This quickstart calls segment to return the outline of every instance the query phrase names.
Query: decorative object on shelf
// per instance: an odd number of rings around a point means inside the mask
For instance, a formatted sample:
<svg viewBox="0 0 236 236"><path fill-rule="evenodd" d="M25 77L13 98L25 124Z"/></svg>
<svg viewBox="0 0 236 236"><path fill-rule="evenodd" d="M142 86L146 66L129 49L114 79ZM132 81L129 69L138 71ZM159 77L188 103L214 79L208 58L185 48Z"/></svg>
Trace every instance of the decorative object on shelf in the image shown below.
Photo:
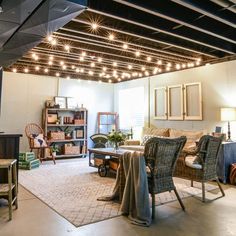
<svg viewBox="0 0 236 236"><path fill-rule="evenodd" d="M230 142L232 141L231 138L230 125L230 121L235 121L236 119L236 109L234 108L221 108L221 121L227 121L228 123L228 136L226 141Z"/></svg>
<svg viewBox="0 0 236 236"><path fill-rule="evenodd" d="M65 109L66 107L66 97L64 97L56 96L55 98L54 96L55 102L56 103L54 104L59 105L60 110L61 109Z"/></svg>
<svg viewBox="0 0 236 236"><path fill-rule="evenodd" d="M54 140L64 140L65 138L65 132L61 131L50 131L48 137L49 139Z"/></svg>
<svg viewBox="0 0 236 236"><path fill-rule="evenodd" d="M67 104L67 108L70 109L74 109L78 107L78 105L76 99L73 97L67 97L66 100Z"/></svg>
<svg viewBox="0 0 236 236"><path fill-rule="evenodd" d="M119 146L120 145L118 144L126 139L126 135L120 131L118 131L112 130L108 135L108 141L109 141L114 145L114 149L117 150Z"/></svg>
<svg viewBox="0 0 236 236"><path fill-rule="evenodd" d="M76 132L76 138L83 138L84 134L83 130L79 129L77 129Z"/></svg>
<svg viewBox="0 0 236 236"><path fill-rule="evenodd" d="M68 144L64 144L64 154L67 155L73 155L80 154L80 146L74 146L70 143Z"/></svg>
<svg viewBox="0 0 236 236"><path fill-rule="evenodd" d="M47 100L45 103L46 108L54 108L55 106L55 101L53 100Z"/></svg>
<svg viewBox="0 0 236 236"><path fill-rule="evenodd" d="M47 122L50 124L56 124L58 120L58 115L56 114L48 114L47 118Z"/></svg>
<svg viewBox="0 0 236 236"><path fill-rule="evenodd" d="M52 156L54 156L55 157L57 153L59 153L60 150L59 149L58 145L55 145L54 143L54 145L50 147L51 152Z"/></svg>
<svg viewBox="0 0 236 236"><path fill-rule="evenodd" d="M65 131L64 129L65 135L65 139L71 139L72 138L71 133L72 135L72 130L70 128L66 127Z"/></svg>

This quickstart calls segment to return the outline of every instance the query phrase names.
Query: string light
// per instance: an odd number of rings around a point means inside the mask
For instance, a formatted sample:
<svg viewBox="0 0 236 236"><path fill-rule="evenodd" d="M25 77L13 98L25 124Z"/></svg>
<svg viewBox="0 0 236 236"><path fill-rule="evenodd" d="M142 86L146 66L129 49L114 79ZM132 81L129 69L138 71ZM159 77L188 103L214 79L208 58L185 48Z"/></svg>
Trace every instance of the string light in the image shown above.
<svg viewBox="0 0 236 236"><path fill-rule="evenodd" d="M51 61L49 61L48 64L51 65L54 63Z"/></svg>
<svg viewBox="0 0 236 236"><path fill-rule="evenodd" d="M55 76L56 75L58 78L60 75L60 73L56 72Z"/></svg>
<svg viewBox="0 0 236 236"><path fill-rule="evenodd" d="M11 70L15 73L18 71L16 70L18 69L14 68Z"/></svg>
<svg viewBox="0 0 236 236"><path fill-rule="evenodd" d="M44 70L45 73L48 73L49 70L46 68Z"/></svg>
<svg viewBox="0 0 236 236"><path fill-rule="evenodd" d="M125 50L128 49L128 45L126 44L127 43L123 44L123 47Z"/></svg>
<svg viewBox="0 0 236 236"><path fill-rule="evenodd" d="M80 72L79 68L76 68L76 72L79 73Z"/></svg>
<svg viewBox="0 0 236 236"><path fill-rule="evenodd" d="M65 65L63 65L62 68L64 70L66 70L67 66Z"/></svg>
<svg viewBox="0 0 236 236"><path fill-rule="evenodd" d="M102 58L100 56L97 60L98 62L102 62Z"/></svg>
<svg viewBox="0 0 236 236"><path fill-rule="evenodd" d="M70 80L70 76L67 76L66 79L69 80Z"/></svg>
<svg viewBox="0 0 236 236"><path fill-rule="evenodd" d="M200 65L200 61L197 61L196 64L197 66Z"/></svg>
<svg viewBox="0 0 236 236"><path fill-rule="evenodd" d="M53 39L51 42L51 43L54 47L57 43L56 39Z"/></svg>
<svg viewBox="0 0 236 236"><path fill-rule="evenodd" d="M162 71L161 67L160 69L159 67L158 72L161 73Z"/></svg>
<svg viewBox="0 0 236 236"><path fill-rule="evenodd" d="M94 74L94 72L92 71L90 71L87 73L91 76L95 75Z"/></svg>
<svg viewBox="0 0 236 236"><path fill-rule="evenodd" d="M95 63L93 61L90 65L91 67L95 67Z"/></svg>
<svg viewBox="0 0 236 236"><path fill-rule="evenodd" d="M73 65L70 67L73 69L75 69L75 66Z"/></svg>
<svg viewBox="0 0 236 236"><path fill-rule="evenodd" d="M151 61L151 57L149 55L147 58L148 63L149 62Z"/></svg>
<svg viewBox="0 0 236 236"><path fill-rule="evenodd" d="M86 56L86 52L84 51L81 53L82 57L85 57Z"/></svg>
<svg viewBox="0 0 236 236"><path fill-rule="evenodd" d="M64 47L66 51L69 51L70 50L70 46L69 45L65 45Z"/></svg>
<svg viewBox="0 0 236 236"><path fill-rule="evenodd" d="M136 57L139 57L140 56L140 52L138 51L135 52Z"/></svg>
<svg viewBox="0 0 236 236"><path fill-rule="evenodd" d="M84 61L84 57L81 56L79 59L80 61Z"/></svg>
<svg viewBox="0 0 236 236"><path fill-rule="evenodd" d="M100 81L99 79L99 83L102 83L101 79Z"/></svg>
<svg viewBox="0 0 236 236"><path fill-rule="evenodd" d="M115 37L113 33L111 33L108 35L108 39L111 41L113 41Z"/></svg>
<svg viewBox="0 0 236 236"><path fill-rule="evenodd" d="M154 76L156 73L157 75L158 69L156 66L153 71Z"/></svg>
<svg viewBox="0 0 236 236"><path fill-rule="evenodd" d="M24 70L25 73L28 73L29 71L28 67L27 69L26 67Z"/></svg>
<svg viewBox="0 0 236 236"><path fill-rule="evenodd" d="M162 61L160 60L158 60L157 63L158 65L162 65Z"/></svg>
<svg viewBox="0 0 236 236"><path fill-rule="evenodd" d="M60 61L60 65L63 66L64 65L64 61Z"/></svg>
<svg viewBox="0 0 236 236"><path fill-rule="evenodd" d="M128 69L131 70L132 69L132 65L128 65Z"/></svg>
<svg viewBox="0 0 236 236"><path fill-rule="evenodd" d="M35 66L35 70L38 71L39 71L40 67L39 69L39 66Z"/></svg>
<svg viewBox="0 0 236 236"><path fill-rule="evenodd" d="M167 66L166 71L170 71L170 67L168 67Z"/></svg>
<svg viewBox="0 0 236 236"><path fill-rule="evenodd" d="M84 69L82 67L80 70L81 73L84 73Z"/></svg>
<svg viewBox="0 0 236 236"><path fill-rule="evenodd" d="M148 76L149 76L149 72L147 71L145 71L145 75Z"/></svg>
<svg viewBox="0 0 236 236"><path fill-rule="evenodd" d="M167 67L172 67L172 65L173 64L169 63L168 62Z"/></svg>
<svg viewBox="0 0 236 236"><path fill-rule="evenodd" d="M176 64L176 68L178 71L181 67L180 64Z"/></svg>
<svg viewBox="0 0 236 236"><path fill-rule="evenodd" d="M97 23L93 23L92 22L91 27L93 30L97 30L98 26L98 24Z"/></svg>
<svg viewBox="0 0 236 236"><path fill-rule="evenodd" d="M121 80L121 78L118 78L119 83Z"/></svg>
<svg viewBox="0 0 236 236"><path fill-rule="evenodd" d="M142 71L145 71L146 68L143 66L141 68Z"/></svg>
<svg viewBox="0 0 236 236"><path fill-rule="evenodd" d="M138 76L141 77L143 76L142 73L139 73Z"/></svg>
<svg viewBox="0 0 236 236"><path fill-rule="evenodd" d="M112 81L110 78L108 82L111 83Z"/></svg>
<svg viewBox="0 0 236 236"><path fill-rule="evenodd" d="M53 60L54 58L55 57L51 56L50 55L49 60Z"/></svg>
<svg viewBox="0 0 236 236"><path fill-rule="evenodd" d="M50 43L53 39L53 38L50 34L47 38L47 39Z"/></svg>
<svg viewBox="0 0 236 236"><path fill-rule="evenodd" d="M182 68L186 68L186 64L182 64Z"/></svg>
<svg viewBox="0 0 236 236"><path fill-rule="evenodd" d="M106 71L108 69L105 67L103 67L103 71Z"/></svg>
<svg viewBox="0 0 236 236"><path fill-rule="evenodd" d="M117 62L113 62L113 66L116 67L117 66Z"/></svg>

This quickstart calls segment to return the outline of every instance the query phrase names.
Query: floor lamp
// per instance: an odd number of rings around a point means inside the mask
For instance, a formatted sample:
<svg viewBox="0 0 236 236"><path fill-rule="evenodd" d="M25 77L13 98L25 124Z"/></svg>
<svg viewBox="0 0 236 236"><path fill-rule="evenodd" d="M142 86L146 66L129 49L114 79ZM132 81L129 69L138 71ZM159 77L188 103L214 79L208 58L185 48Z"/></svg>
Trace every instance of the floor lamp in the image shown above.
<svg viewBox="0 0 236 236"><path fill-rule="evenodd" d="M232 141L231 138L230 125L230 121L235 121L236 119L236 109L234 108L221 108L221 121L227 121L228 123L228 136L226 141L230 142Z"/></svg>

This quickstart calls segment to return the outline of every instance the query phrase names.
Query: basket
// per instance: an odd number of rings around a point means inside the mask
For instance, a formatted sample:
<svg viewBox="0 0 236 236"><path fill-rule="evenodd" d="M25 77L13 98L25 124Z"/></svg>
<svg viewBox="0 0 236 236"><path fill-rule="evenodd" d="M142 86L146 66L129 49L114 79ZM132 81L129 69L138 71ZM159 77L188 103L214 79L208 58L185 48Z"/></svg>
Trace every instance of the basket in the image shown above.
<svg viewBox="0 0 236 236"><path fill-rule="evenodd" d="M64 140L65 138L65 133L62 131L51 131L49 134L49 139L56 140Z"/></svg>
<svg viewBox="0 0 236 236"><path fill-rule="evenodd" d="M63 148L64 150L64 154L67 155L73 155L80 154L80 146L73 146L69 144L65 144Z"/></svg>

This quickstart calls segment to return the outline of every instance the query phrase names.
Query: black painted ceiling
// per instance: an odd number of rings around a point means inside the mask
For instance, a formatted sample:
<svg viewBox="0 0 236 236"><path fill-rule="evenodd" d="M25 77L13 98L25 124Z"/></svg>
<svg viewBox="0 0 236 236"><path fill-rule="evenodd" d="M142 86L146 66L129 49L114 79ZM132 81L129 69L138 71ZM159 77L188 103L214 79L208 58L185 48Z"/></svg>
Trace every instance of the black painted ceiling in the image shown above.
<svg viewBox="0 0 236 236"><path fill-rule="evenodd" d="M13 48L17 55L17 49L25 41L28 47L23 56L19 56L16 62L9 60L9 64L4 64L6 70L16 70L24 73L28 68L28 73L48 75L73 78L77 79L98 80L106 82L116 82L138 78L156 74L163 73L200 66L210 63L216 63L228 60L234 60L236 51L236 1L222 0L150 0L146 1L140 0L118 0L62 1L66 6L67 2L81 4L75 17L67 13L67 24L58 29L64 21L53 18L53 27L46 27L44 35L36 33L35 42L42 42L32 45L27 42L27 35L19 40ZM14 32L29 15L28 11L24 11L21 4L21 8L15 7L16 11L20 11L20 17L16 18L0 14L0 21L8 19L5 28L0 28L0 46L6 47L10 45L9 35L13 35L11 39L16 38ZM25 33L30 29L34 32L42 32L42 28L36 27L32 24L33 20L28 22L28 26L20 28L17 33ZM34 0L30 6L32 11L40 4L47 1ZM37 13L38 22L44 19L51 21L50 17ZM45 36L55 30L51 41ZM51 5L51 11L62 12L55 7ZM68 14L73 19L68 22ZM56 45L52 45L52 40L56 40ZM108 39L112 33L114 39ZM0 63L2 55L0 51ZM26 3L30 1L20 1ZM93 25L97 29L92 29Z"/></svg>

